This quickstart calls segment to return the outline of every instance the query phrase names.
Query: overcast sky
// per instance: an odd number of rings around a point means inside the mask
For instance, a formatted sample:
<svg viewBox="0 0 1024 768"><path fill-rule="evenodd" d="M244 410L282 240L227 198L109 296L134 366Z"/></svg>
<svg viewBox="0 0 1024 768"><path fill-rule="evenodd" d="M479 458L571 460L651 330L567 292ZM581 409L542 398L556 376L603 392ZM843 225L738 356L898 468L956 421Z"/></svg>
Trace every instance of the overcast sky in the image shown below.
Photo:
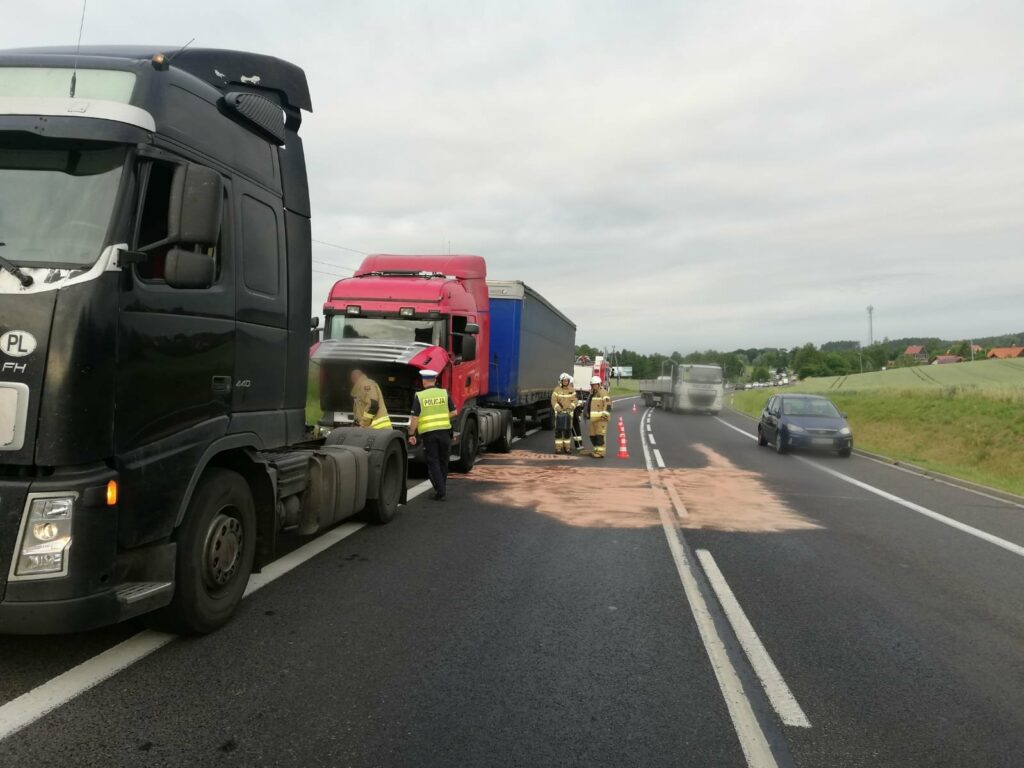
<svg viewBox="0 0 1024 768"><path fill-rule="evenodd" d="M875 338L926 334L955 338L1024 330L1024 3L930 0L871 2L620 1L415 2L290 0L283 2L89 0L83 42L176 44L247 49L276 55L302 65L309 77L315 111L303 125L312 188L314 237L364 252L435 253L448 251L483 254L493 277L527 281L578 323L578 341L645 351L793 344L867 338L866 305L875 305ZM75 43L80 0L0 1L0 47ZM360 261L359 254L317 244L315 268L340 274ZM318 272L314 305L322 304L334 277Z"/></svg>

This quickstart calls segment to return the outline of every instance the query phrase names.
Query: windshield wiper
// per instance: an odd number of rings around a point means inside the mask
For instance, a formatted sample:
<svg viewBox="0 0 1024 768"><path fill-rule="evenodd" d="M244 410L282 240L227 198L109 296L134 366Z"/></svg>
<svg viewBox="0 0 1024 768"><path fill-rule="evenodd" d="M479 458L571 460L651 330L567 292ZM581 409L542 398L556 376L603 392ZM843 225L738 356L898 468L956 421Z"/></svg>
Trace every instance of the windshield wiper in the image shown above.
<svg viewBox="0 0 1024 768"><path fill-rule="evenodd" d="M0 267L17 278L23 287L30 287L34 282L33 277L24 273L19 266L1 256L0 257ZM6 245L4 242L0 242L0 248Z"/></svg>

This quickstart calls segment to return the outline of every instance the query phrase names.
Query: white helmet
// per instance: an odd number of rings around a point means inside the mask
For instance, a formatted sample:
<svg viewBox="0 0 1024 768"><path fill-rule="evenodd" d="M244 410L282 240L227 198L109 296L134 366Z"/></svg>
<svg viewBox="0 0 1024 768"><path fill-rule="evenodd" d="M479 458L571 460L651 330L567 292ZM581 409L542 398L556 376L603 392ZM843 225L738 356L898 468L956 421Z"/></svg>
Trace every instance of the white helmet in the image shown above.
<svg viewBox="0 0 1024 768"><path fill-rule="evenodd" d="M590 381L591 385L595 385L595 384L599 385L603 383L601 377L597 376L593 376Z"/></svg>
<svg viewBox="0 0 1024 768"><path fill-rule="evenodd" d="M567 373L566 372L562 372L559 377L559 382L560 382L567 379L571 381L571 376Z"/></svg>

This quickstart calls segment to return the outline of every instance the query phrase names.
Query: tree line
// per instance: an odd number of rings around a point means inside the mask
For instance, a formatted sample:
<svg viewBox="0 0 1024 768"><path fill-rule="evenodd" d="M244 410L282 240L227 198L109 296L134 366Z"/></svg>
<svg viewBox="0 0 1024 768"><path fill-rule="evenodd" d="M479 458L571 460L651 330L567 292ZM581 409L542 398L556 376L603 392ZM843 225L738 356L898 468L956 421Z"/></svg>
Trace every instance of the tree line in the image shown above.
<svg viewBox="0 0 1024 768"><path fill-rule="evenodd" d="M884 367L920 364L919 360L905 356L906 347L913 345L923 346L930 356L949 354L971 359L971 340L952 341L935 338L904 338L892 340L887 339L864 347L857 341L830 341L819 346L809 343L791 349L777 348L753 348L722 351L711 349L683 354L679 352L646 354L626 349L618 350L610 354L596 347L585 344L577 345L577 356L585 355L592 359L601 354L614 365L633 368L633 378L652 379L670 372L670 363L713 364L721 366L726 379L732 381L769 381L775 376L793 372L800 378L843 375L880 370ZM987 349L993 346L1008 346L1022 343L1024 337L1023 333L981 338L973 341L982 348L975 357L983 358Z"/></svg>

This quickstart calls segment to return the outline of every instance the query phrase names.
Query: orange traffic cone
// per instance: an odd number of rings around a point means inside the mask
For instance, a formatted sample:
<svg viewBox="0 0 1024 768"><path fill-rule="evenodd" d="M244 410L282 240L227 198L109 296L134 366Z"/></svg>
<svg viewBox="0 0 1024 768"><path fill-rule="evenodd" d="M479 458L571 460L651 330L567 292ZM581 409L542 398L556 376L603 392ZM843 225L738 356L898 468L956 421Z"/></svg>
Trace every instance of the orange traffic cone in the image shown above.
<svg viewBox="0 0 1024 768"><path fill-rule="evenodd" d="M622 439L620 440L619 449L617 454L617 458L622 459L630 459L625 439L625 435L622 435Z"/></svg>
<svg viewBox="0 0 1024 768"><path fill-rule="evenodd" d="M638 412L637 404L634 402L632 406L632 413L634 413L634 414Z"/></svg>

